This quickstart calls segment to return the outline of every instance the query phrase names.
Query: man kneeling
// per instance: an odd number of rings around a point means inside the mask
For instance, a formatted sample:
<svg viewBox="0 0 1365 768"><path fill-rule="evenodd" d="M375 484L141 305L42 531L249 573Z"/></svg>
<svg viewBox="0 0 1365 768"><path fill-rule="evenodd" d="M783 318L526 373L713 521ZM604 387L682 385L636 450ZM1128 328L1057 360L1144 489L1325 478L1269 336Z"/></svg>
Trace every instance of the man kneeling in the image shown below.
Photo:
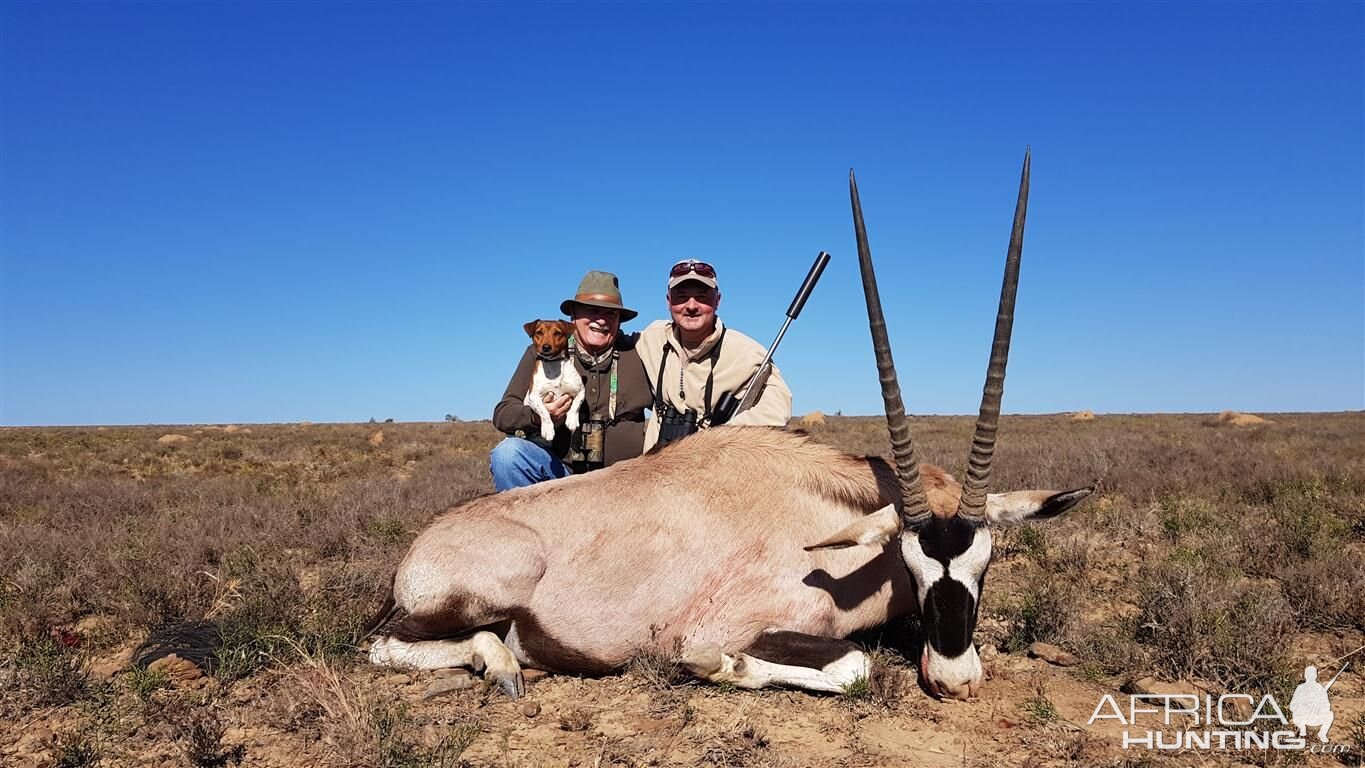
<svg viewBox="0 0 1365 768"><path fill-rule="evenodd" d="M589 271L583 278L574 297L561 303L561 311L572 319L574 330L570 345L570 358L582 378L585 393L578 429L571 432L564 425L573 398L563 394L545 407L555 426L554 439L548 442L541 437L541 418L524 400L532 384L537 357L535 344L528 347L493 413L493 426L510 436L493 448L489 466L498 492L604 467L640 455L644 446L644 412L653 403L649 384L635 346L638 334L621 335L620 325L639 315L623 305L617 277L609 272Z"/></svg>

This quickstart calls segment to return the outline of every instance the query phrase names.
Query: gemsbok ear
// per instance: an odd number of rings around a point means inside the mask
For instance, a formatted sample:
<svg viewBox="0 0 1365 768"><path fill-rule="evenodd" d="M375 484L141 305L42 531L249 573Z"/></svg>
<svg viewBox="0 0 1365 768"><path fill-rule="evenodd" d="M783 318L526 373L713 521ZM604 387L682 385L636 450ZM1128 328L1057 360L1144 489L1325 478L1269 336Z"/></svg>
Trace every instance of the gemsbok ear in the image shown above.
<svg viewBox="0 0 1365 768"><path fill-rule="evenodd" d="M876 545L884 545L898 535L902 529L900 516L893 505L888 505L845 528L819 543L804 547L805 551L841 549L857 546Z"/></svg>
<svg viewBox="0 0 1365 768"><path fill-rule="evenodd" d="M1033 490L988 494L985 513L987 521L992 525L1006 526L1017 525L1032 519L1048 519L1062 514L1090 495L1094 491L1094 486L1085 488L1061 492L1046 490Z"/></svg>

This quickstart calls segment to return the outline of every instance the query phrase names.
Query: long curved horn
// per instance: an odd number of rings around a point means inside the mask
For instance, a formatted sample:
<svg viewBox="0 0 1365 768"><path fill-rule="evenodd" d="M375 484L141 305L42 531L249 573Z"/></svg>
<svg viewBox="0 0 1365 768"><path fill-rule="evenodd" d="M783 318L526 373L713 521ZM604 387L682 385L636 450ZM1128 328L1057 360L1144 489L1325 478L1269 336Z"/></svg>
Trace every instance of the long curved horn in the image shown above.
<svg viewBox="0 0 1365 768"><path fill-rule="evenodd" d="M984 517L990 471L999 419L1013 321L1028 198L1031 150L1026 149L998 310L992 349L965 480L960 498L958 516L980 522Z"/></svg>
<svg viewBox="0 0 1365 768"><path fill-rule="evenodd" d="M895 462L902 495L902 518L907 529L921 525L929 519L930 511L922 485L912 439L895 370L871 258L855 177L850 169L850 193L860 266L870 326Z"/></svg>

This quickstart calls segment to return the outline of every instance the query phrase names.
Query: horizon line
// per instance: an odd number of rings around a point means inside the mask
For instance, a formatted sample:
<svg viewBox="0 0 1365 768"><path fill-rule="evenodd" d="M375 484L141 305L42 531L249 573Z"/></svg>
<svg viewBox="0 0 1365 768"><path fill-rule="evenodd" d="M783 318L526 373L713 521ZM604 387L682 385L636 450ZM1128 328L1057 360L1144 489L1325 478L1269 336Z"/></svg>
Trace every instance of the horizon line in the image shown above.
<svg viewBox="0 0 1365 768"><path fill-rule="evenodd" d="M111 427L208 427L233 425L250 427L332 425L416 425L457 423L468 424L491 423L491 419L471 419L457 418L454 422L443 419L402 421L398 420L331 421L325 420L269 421L139 422L19 424L0 424L0 429L88 428ZM1145 412L1074 410L1067 411L1002 413L1001 417L1036 417L1069 416L1088 411L1096 417L1111 416L1212 416L1227 412L1277 416L1332 415L1365 414L1365 408L1360 409L1281 411L1266 410L1244 411L1229 409L1218 411L1149 411ZM857 414L829 413L815 409L799 414L794 413L790 419L798 420L803 416L818 412L829 418L886 418L884 413ZM968 418L978 416L974 413L907 413L908 418Z"/></svg>

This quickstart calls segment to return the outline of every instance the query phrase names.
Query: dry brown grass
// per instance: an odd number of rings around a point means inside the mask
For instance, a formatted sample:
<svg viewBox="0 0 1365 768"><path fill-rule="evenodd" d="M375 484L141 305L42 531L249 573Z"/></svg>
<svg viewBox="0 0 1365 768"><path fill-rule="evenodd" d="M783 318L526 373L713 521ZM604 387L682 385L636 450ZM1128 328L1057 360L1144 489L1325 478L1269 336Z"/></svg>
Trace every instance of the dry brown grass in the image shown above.
<svg viewBox="0 0 1365 768"><path fill-rule="evenodd" d="M746 720L740 720L711 736L699 761L701 765L723 768L749 768L767 763L769 741L766 732L761 728Z"/></svg>
<svg viewBox="0 0 1365 768"><path fill-rule="evenodd" d="M589 730L592 726L593 716L590 711L580 707L575 707L562 714L558 720L559 726L562 730L573 732L581 732Z"/></svg>
<svg viewBox="0 0 1365 768"><path fill-rule="evenodd" d="M392 569L413 537L436 511L492 489L485 460L499 436L485 421L441 424L384 424L385 442L371 445L372 425L255 425L250 429L174 428L194 438L171 446L157 441L168 428L0 429L0 692L0 715L14 723L55 708L102 736L70 747L72 757L115 748L156 718L157 700L198 696L173 687L137 692L122 680L94 684L84 674L89 662L156 631L207 620L219 629L212 696L278 681L293 691L319 691L319 700L298 699L298 712L336 747L352 742L357 764L406 764L435 757L436 743L417 742L392 702L347 689L359 628L378 603ZM1286 636L1358 639L1365 626L1365 421L1361 414L1275 415L1273 429L1227 430L1211 416L1106 416L1080 429L1063 416L1005 417L992 482L996 488L1099 486L1095 499L1059 521L1000 535L978 639L1010 649L1041 638L1072 649L1097 676L1143 673L1200 676L1227 686L1279 686L1296 663ZM972 425L966 418L928 417L911 421L920 455L961 475ZM812 437L856 453L888 452L884 419L829 416ZM761 761L772 751L728 737L711 745L713 762ZM205 715L181 739L202 743L202 760L229 759L233 744L210 745L217 726ZM648 659L634 667L646 687L666 691L676 680L667 660ZM879 697L919 697L902 669ZM603 742L604 765L620 746Z"/></svg>

